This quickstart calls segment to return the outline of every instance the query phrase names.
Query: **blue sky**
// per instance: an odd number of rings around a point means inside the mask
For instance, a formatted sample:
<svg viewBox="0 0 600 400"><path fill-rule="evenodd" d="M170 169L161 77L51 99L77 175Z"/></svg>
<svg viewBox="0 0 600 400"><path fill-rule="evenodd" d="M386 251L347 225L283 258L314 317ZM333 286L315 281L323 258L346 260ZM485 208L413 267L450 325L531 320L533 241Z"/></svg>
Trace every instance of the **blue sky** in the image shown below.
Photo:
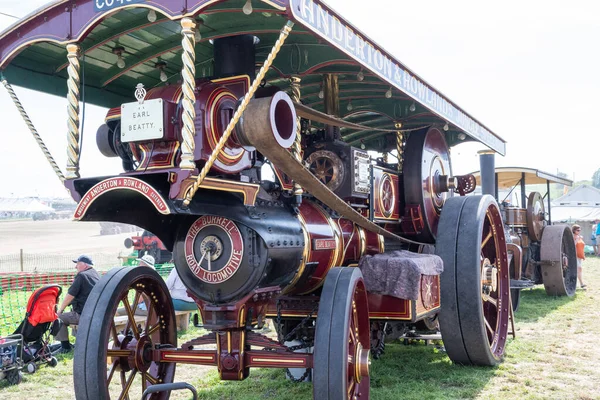
<svg viewBox="0 0 600 400"><path fill-rule="evenodd" d="M600 164L597 148L600 131L595 122L600 106L600 55L598 51L600 1L563 2L555 1L512 1L497 2L432 0L425 2L380 0L373 2L346 0L328 0L330 5L398 59L508 142L506 157L496 156L496 166L527 166L554 173L559 170L578 180L589 179ZM3 173L0 195L65 195L65 191L47 163L3 88L0 86L0 105L5 143L0 149L0 167ZM66 100L57 97L41 96L27 90L15 88L39 131L61 167L66 166ZM81 168L83 176L102 175L119 172L119 160L103 158L95 148L95 131L104 118L105 110L89 105L86 109L85 138ZM479 144L463 144L452 150L454 173L467 173L479 168L476 152L484 147ZM0 11L21 17L45 4L47 0L0 0ZM15 20L0 15L0 30Z"/></svg>

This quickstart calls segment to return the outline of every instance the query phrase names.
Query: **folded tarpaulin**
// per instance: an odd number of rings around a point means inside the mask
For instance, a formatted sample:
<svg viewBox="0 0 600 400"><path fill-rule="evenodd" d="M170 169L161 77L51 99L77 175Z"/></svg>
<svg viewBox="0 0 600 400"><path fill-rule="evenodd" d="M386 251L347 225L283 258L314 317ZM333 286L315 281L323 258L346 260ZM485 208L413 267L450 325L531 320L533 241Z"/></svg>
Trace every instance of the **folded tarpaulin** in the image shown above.
<svg viewBox="0 0 600 400"><path fill-rule="evenodd" d="M423 275L440 275L443 271L443 264L442 260L439 256L431 254L422 254L405 251L394 251L373 255L375 256L365 256L360 259L359 266L364 278L366 287L369 292L405 299L414 300L418 299L421 277Z"/></svg>

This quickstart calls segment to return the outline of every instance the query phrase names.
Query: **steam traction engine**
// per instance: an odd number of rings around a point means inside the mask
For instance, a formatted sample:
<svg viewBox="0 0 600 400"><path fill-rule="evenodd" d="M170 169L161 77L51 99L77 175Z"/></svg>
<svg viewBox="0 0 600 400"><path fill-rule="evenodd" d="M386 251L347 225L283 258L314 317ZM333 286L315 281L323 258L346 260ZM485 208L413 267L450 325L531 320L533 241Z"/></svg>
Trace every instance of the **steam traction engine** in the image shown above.
<svg viewBox="0 0 600 400"><path fill-rule="evenodd" d="M189 1L182 12L169 1L114 5L83 0L67 12L73 23L67 40L67 65L57 65L56 79L67 79L69 98L69 155L66 178L48 154L49 160L78 204L74 219L131 223L155 234L173 254L176 270L200 309L208 334L178 345L172 301L162 278L150 268L120 268L109 271L95 287L82 314L74 363L75 387L77 399L124 398L137 388L174 381L176 363L215 365L222 379L239 381L249 376L251 367L312 368L315 399L368 399L370 351L380 352L385 337L396 337L415 324L441 330L449 357L458 364L493 365L500 361L506 344L509 309L509 283L506 245L499 208L491 196L463 196L475 188L474 176L452 176L448 146L475 139L502 153L505 143L416 76L319 1ZM98 59L86 76L88 102L112 107L95 138L104 156L119 158L124 172L112 177L79 178L79 53ZM65 9L51 4L35 18L21 24L40 23L35 38L10 32L0 35L0 50L27 41L33 50L41 32L51 32L57 25L43 23L61 17ZM0 59L8 77L25 86L34 82L23 78L19 68L28 62L12 51ZM182 36L178 45L162 42L146 47L158 32L174 32L180 24ZM275 318L278 341L257 333L266 317ZM130 322L119 332L112 321L118 307L127 310ZM143 300L149 311L144 324L136 324L133 312ZM101 47L126 42L133 31L140 48ZM115 14L122 25L104 31ZM301 348L312 348L312 353L293 352Z"/></svg>
<svg viewBox="0 0 600 400"><path fill-rule="evenodd" d="M550 184L554 183L571 186L573 181L535 169L519 167L493 167L493 155L485 151L480 155L482 171L473 173L479 183L485 167L491 171L495 188L488 193L494 195L500 206L507 236L509 256L509 268L511 280L511 299L514 312L518 308L520 300L520 290L539 284L544 284L546 292L549 296L574 296L577 282L577 260L573 236L570 227L563 224L552 225L551 214ZM546 192L543 197L538 191L526 192L527 185L546 185ZM508 201L512 193L516 194L520 192L519 206ZM504 199L499 198L500 190L509 191ZM543 200L547 201L547 209Z"/></svg>
<svg viewBox="0 0 600 400"><path fill-rule="evenodd" d="M124 247L132 249L133 255L126 257L127 262L122 265L131 265L129 260L134 260L141 257L145 254L148 254L155 258L156 264L162 264L170 262L172 259L172 254L163 244L157 236L145 230L140 236L134 236L130 238L126 238L124 242Z"/></svg>

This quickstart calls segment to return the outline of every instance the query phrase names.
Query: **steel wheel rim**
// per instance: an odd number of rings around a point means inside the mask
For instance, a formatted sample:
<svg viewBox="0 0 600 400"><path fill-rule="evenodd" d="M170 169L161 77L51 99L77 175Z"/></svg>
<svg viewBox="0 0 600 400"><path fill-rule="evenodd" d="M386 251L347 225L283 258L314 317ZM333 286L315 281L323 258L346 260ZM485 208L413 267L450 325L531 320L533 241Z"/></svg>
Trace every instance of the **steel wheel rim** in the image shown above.
<svg viewBox="0 0 600 400"><path fill-rule="evenodd" d="M174 363L159 363L148 361L148 354L155 344L163 343L172 343L169 333L168 325L170 320L167 316L169 311L164 294L160 293L160 289L155 286L152 278L142 276L132 282L118 294L119 301L113 308L113 315L115 315L118 308L125 307L128 322L123 330L117 332L113 317L108 328L107 344L104 348L105 352L101 356L107 362L107 374L106 385L112 395L114 390L115 376L118 372L117 384L122 388L117 398L122 399L130 398L130 391L135 380L141 378L142 393L149 385L161 383L170 380L169 376L174 374ZM142 324L136 324L134 317L134 311L145 296L148 313ZM129 299L133 294L133 302ZM137 326L141 325L141 329Z"/></svg>
<svg viewBox="0 0 600 400"><path fill-rule="evenodd" d="M362 399L369 398L364 396L360 389L364 390L365 382L367 386L369 385L370 349L370 328L369 326L366 293L363 281L359 281L354 290L352 304L349 314L348 345L348 380L347 384L348 400L358 398ZM367 317L365 321L365 314Z"/></svg>
<svg viewBox="0 0 600 400"><path fill-rule="evenodd" d="M497 359L502 356L506 342L509 311L507 306L510 288L509 269L506 255L499 251L502 247L507 248L503 234L502 220L497 208L490 205L487 209L483 229L480 249L482 258L481 269L481 276L482 292L481 301L483 317L491 351ZM486 260L490 260L492 266L491 285L485 273L486 265Z"/></svg>
<svg viewBox="0 0 600 400"><path fill-rule="evenodd" d="M465 365L481 365L490 366L498 364L501 360L506 342L508 330L510 282L508 272L508 258L502 220L499 209L493 198L487 194L483 196L455 197L449 199L444 208L440 222L441 235L436 244L436 252L444 262L444 271L440 277L441 291L441 308L439 316L440 329L447 353L453 362Z"/></svg>

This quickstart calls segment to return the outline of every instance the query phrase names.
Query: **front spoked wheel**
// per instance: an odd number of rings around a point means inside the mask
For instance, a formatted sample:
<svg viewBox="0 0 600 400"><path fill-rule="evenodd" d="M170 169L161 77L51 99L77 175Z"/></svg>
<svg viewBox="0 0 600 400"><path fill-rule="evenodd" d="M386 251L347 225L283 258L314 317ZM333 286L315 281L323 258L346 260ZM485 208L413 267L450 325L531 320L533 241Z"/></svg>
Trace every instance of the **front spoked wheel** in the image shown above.
<svg viewBox="0 0 600 400"><path fill-rule="evenodd" d="M175 364L152 361L152 351L157 347L176 347L177 341L174 311L171 298L164 281L154 269L146 267L121 267L108 272L95 287L91 293L81 316L74 358L74 375L75 391L77 400L106 399L138 399L148 386L159 383L170 383L174 380ZM169 393L162 392L153 394L151 398L155 400L169 399ZM146 308L145 312L139 310Z"/></svg>
<svg viewBox="0 0 600 400"><path fill-rule="evenodd" d="M361 272L358 268L344 267L335 267L328 272L322 292L320 300L316 325L314 352L313 396L315 400L368 400L370 385L369 373L370 335L367 295Z"/></svg>
<svg viewBox="0 0 600 400"><path fill-rule="evenodd" d="M447 199L441 217L436 252L444 261L444 271L441 277L441 311L439 316L440 328L445 346L449 356L456 364L494 366L501 361L505 348L508 329L510 303L509 298L510 283L506 242L503 229L503 224L497 204L490 195Z"/></svg>

